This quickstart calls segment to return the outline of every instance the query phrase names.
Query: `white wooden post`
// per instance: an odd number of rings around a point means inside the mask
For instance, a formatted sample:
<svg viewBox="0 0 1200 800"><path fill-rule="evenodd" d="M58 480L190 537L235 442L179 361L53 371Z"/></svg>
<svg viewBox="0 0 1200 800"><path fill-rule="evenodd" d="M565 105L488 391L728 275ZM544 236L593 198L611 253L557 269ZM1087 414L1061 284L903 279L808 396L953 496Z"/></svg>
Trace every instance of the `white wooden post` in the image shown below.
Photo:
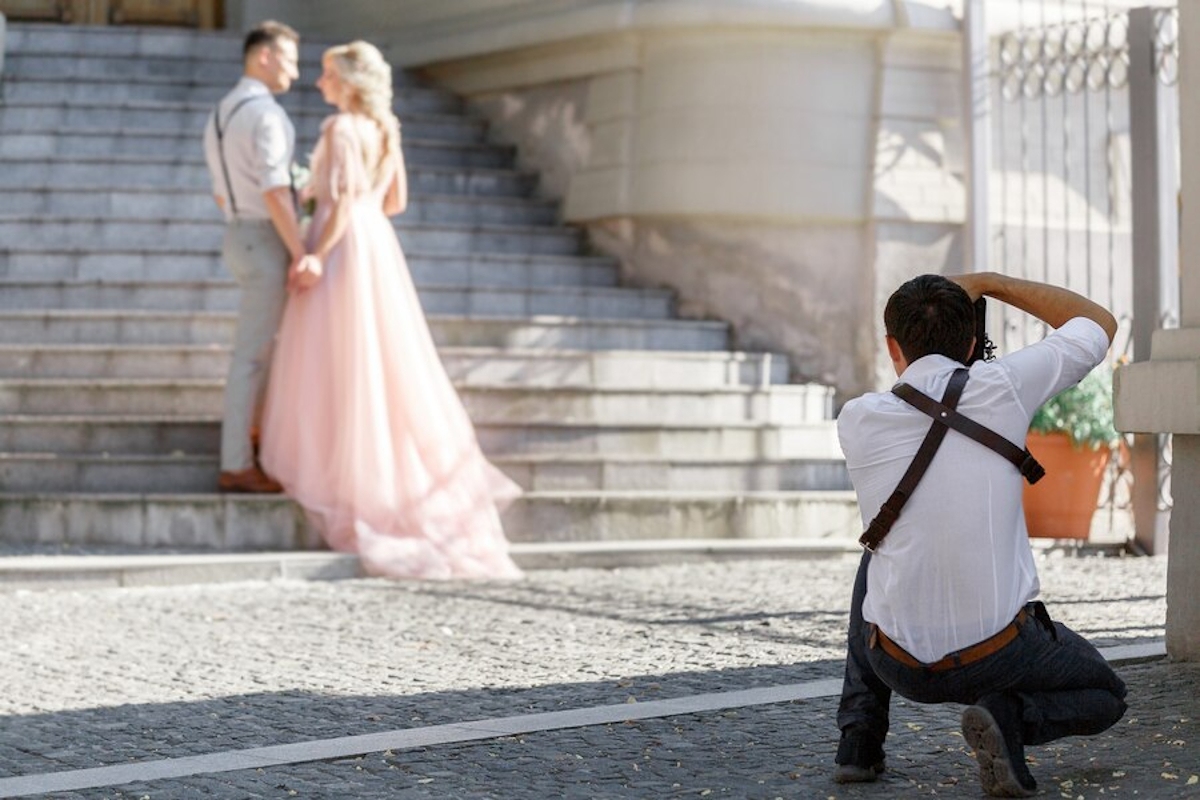
<svg viewBox="0 0 1200 800"><path fill-rule="evenodd" d="M988 204L988 179L990 167L989 47L984 12L984 0L965 0L962 38L964 99L962 116L967 153L966 168L967 215L966 238L966 271L988 271L990 249L990 224Z"/></svg>

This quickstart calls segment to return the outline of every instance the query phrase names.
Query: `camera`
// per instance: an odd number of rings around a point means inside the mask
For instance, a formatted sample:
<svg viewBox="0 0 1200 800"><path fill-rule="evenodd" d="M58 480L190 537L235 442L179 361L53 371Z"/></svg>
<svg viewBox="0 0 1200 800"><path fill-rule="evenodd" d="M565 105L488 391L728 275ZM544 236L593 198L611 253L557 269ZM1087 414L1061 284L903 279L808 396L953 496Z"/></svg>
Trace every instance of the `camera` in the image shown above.
<svg viewBox="0 0 1200 800"><path fill-rule="evenodd" d="M975 346L967 361L968 366L980 360L991 362L995 357L995 345L986 334L986 300L981 297L974 302L975 324Z"/></svg>

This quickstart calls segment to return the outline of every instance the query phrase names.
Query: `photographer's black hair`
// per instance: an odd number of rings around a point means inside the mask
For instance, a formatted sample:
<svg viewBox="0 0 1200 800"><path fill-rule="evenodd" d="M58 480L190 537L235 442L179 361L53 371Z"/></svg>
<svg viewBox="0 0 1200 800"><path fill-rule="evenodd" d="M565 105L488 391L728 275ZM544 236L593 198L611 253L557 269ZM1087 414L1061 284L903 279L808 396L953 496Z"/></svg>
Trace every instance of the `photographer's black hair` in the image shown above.
<svg viewBox="0 0 1200 800"><path fill-rule="evenodd" d="M263 45L275 47L280 39L285 39L299 44L299 35L294 29L287 25L273 20L268 20L260 23L247 33L243 45L243 57L248 56L252 50Z"/></svg>
<svg viewBox="0 0 1200 800"><path fill-rule="evenodd" d="M975 334L975 315L973 305L966 291L953 282L941 276L929 274L916 277L902 284L890 297L883 312L886 333L896 339L906 360L911 363L924 356L936 353L964 363L970 355L971 342Z"/></svg>

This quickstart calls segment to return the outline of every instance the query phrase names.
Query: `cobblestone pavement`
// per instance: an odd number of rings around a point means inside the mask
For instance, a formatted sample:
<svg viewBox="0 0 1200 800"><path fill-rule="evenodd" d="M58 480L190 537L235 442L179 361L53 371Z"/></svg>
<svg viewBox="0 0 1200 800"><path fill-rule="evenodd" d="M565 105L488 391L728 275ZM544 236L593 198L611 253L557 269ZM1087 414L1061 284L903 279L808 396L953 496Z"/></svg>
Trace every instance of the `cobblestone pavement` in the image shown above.
<svg viewBox="0 0 1200 800"><path fill-rule="evenodd" d="M8 642L0 654L0 777L98 766L493 717L764 686L840 676L845 621L855 559L718 563L612 571L546 571L510 584L447 584L382 582L228 584L193 587L0 594ZM886 783L847 790L828 781L835 739L834 697L384 754L87 791L57 797L633 797L827 797L978 796L976 769L957 730L957 707L896 707ZM1200 773L1196 667L1158 663L1125 668L1134 693L1128 718L1105 736L1030 749L1046 795L1200 797L1192 776ZM1159 559L1050 557L1039 558L1044 597L1053 614L1101 646L1149 641L1162 637L1166 561Z"/></svg>

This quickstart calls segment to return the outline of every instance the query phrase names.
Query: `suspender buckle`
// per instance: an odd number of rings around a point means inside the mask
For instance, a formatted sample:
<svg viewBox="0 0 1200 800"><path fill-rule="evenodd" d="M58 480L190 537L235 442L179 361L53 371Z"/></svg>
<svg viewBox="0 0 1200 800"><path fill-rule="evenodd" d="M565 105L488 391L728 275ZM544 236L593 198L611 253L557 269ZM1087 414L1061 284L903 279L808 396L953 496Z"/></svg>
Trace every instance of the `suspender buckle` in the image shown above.
<svg viewBox="0 0 1200 800"><path fill-rule="evenodd" d="M1019 467L1020 472L1026 479L1030 485L1035 484L1045 476L1045 469L1034 457L1027 449L1024 460Z"/></svg>
<svg viewBox="0 0 1200 800"><path fill-rule="evenodd" d="M900 511L908 497L898 490L885 502L858 541L869 553L874 553L879 545L888 534L898 518Z"/></svg>

